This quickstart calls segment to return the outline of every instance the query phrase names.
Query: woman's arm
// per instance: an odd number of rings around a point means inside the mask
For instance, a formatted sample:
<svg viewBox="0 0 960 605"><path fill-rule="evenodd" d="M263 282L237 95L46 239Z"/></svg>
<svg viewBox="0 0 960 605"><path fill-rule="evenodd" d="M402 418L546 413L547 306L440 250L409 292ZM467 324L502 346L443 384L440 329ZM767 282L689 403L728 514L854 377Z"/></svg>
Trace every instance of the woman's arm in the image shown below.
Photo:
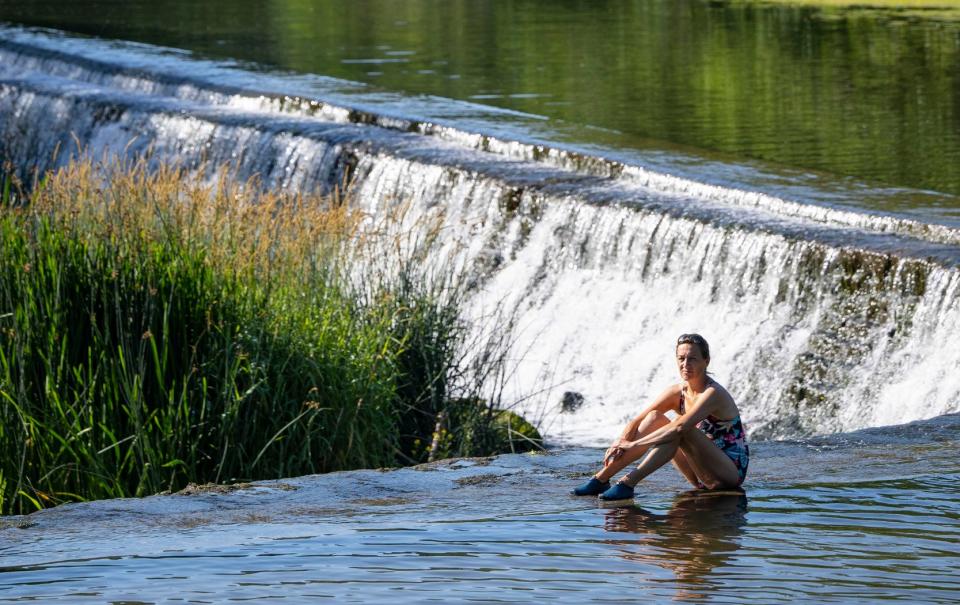
<svg viewBox="0 0 960 605"><path fill-rule="evenodd" d="M640 445L654 445L671 441L676 438L676 435L694 427L712 413L721 402L720 396L714 387L709 387L701 394L685 413L666 425L637 440L628 443L628 448Z"/></svg>
<svg viewBox="0 0 960 605"><path fill-rule="evenodd" d="M625 426L621 434L607 450L604 455L604 463L607 464L618 457L624 450L629 448L630 441L634 436L643 420L653 411L665 413L678 407L681 385L673 385L665 390Z"/></svg>
<svg viewBox="0 0 960 605"><path fill-rule="evenodd" d="M643 420L650 412L656 411L663 413L677 408L679 401L680 385L672 385L661 393L645 408L632 420L627 424L618 441L630 438L636 431Z"/></svg>

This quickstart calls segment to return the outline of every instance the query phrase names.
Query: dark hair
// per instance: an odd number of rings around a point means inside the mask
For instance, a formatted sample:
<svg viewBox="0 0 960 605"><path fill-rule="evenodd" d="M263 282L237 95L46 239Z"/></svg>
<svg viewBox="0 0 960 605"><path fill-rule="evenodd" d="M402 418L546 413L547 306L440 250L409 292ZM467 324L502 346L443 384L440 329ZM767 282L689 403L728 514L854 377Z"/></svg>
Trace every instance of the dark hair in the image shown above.
<svg viewBox="0 0 960 605"><path fill-rule="evenodd" d="M709 360L710 358L709 346L706 340L701 335L695 333L685 334L680 335L677 341L677 348L682 344L691 344L697 346L704 359Z"/></svg>

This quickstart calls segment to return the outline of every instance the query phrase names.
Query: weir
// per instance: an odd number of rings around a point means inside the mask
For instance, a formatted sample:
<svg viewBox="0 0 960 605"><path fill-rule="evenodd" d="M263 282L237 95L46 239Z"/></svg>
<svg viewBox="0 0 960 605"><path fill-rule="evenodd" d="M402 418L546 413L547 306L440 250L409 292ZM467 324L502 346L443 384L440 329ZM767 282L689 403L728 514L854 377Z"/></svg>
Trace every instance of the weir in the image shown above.
<svg viewBox="0 0 960 605"><path fill-rule="evenodd" d="M549 441L592 445L604 442L663 387L677 380L671 354L677 334L698 330L714 345L712 372L733 392L754 437L786 438L902 423L960 410L960 350L947 340L960 332L960 228L786 198L744 185L728 186L523 139L512 140L494 127L474 131L463 107L448 110L449 122L387 113L307 94L297 78L261 74L199 61L176 51L0 27L0 156L26 175L61 165L80 149L97 159L115 154L143 155L188 166L229 164L241 180L257 175L266 187L328 192L346 183L350 200L375 215L404 204L411 225L440 221L443 233L428 262L461 265L471 278L472 294L465 316L490 329L492 307L510 309L515 323L515 368L505 397L542 425ZM581 394L584 404L571 414L559 413L563 392Z"/></svg>

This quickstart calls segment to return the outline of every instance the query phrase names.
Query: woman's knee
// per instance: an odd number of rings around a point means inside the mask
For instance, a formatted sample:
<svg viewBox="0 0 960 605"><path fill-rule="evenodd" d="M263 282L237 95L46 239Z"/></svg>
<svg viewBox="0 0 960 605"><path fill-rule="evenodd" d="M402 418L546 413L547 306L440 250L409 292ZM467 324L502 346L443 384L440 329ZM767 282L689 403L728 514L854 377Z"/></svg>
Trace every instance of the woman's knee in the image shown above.
<svg viewBox="0 0 960 605"><path fill-rule="evenodd" d="M704 434L697 428L695 427L684 428L680 426L676 426L676 436L682 446L686 446L688 450L691 446L691 441L698 438Z"/></svg>
<svg viewBox="0 0 960 605"><path fill-rule="evenodd" d="M648 431L654 428L658 428L668 423L666 416L657 410L652 410L642 420L638 428L640 432Z"/></svg>
<svg viewBox="0 0 960 605"><path fill-rule="evenodd" d="M714 490L721 489L727 487L727 484L715 478L700 478L700 482L706 489L710 490Z"/></svg>

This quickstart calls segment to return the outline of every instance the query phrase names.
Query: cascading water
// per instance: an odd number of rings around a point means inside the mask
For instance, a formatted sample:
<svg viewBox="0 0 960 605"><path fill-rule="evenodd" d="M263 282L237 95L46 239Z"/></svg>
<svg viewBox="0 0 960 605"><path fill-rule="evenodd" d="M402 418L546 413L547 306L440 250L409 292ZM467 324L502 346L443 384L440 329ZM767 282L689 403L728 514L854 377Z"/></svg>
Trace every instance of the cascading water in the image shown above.
<svg viewBox="0 0 960 605"><path fill-rule="evenodd" d="M960 229L797 201L742 185L731 187L543 145L470 132L458 120L442 126L420 117L400 117L344 103L338 92L312 99L297 80L250 73L157 49L5 28L0 50L0 156L22 171L54 167L80 148L95 158L113 154L146 154L158 161L175 160L187 166L229 163L240 179L258 175L265 187L328 191L350 179L351 200L375 214L406 203L411 225L426 217L442 223L442 237L432 252L434 262L456 262L468 270L473 288L466 316L479 319L497 304L511 310L516 325L515 364L505 399L523 399L521 410L542 421L549 440L587 444L602 443L659 390L677 379L671 355L674 340L681 332L700 331L714 344L713 372L736 396L754 436L787 437L899 423L960 410L960 350L946 341L960 331ZM574 413L558 413L564 392L584 403Z"/></svg>

